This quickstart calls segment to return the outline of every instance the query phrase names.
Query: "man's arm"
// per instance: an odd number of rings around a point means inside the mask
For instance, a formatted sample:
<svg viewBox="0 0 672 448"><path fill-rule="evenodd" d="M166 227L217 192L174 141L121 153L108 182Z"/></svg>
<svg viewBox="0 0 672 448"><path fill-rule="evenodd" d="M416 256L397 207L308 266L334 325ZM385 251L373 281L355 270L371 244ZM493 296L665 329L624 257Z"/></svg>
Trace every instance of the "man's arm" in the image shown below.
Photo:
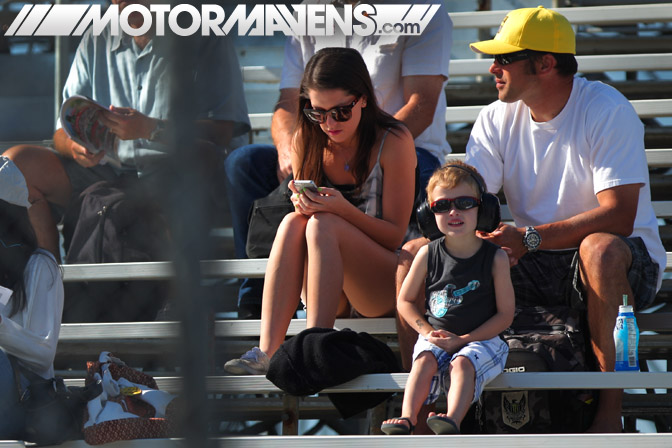
<svg viewBox="0 0 672 448"><path fill-rule="evenodd" d="M299 94L299 88L285 88L280 90L280 95L275 107L272 119L271 128L271 132L272 138L278 152L278 176L279 182L283 180L292 172L291 161L291 147L292 137L296 119Z"/></svg>
<svg viewBox="0 0 672 448"><path fill-rule="evenodd" d="M403 107L397 111L394 117L405 123L415 140L433 121L438 100L446 78L442 75L413 75L402 77L402 84L405 103Z"/></svg>
<svg viewBox="0 0 672 448"><path fill-rule="evenodd" d="M578 247L582 240L587 236L594 233L610 233L627 237L632 233L638 206L639 191L643 184L630 184L615 187L601 191L597 195L599 206L591 210L584 212L562 221L535 226L542 239L540 249L565 249ZM509 256L515 261L527 253L522 241L526 228L518 228L507 225L502 225L490 234L482 234L482 238L490 240L499 245L511 249Z"/></svg>
<svg viewBox="0 0 672 448"><path fill-rule="evenodd" d="M102 122L111 129L113 133L123 140L148 139L154 138L152 140L166 143L168 135L164 134L153 135L159 121L165 121L145 115L136 110L131 108L110 106L110 111L101 117ZM226 147L233 135L235 123L233 121L217 120L199 120L195 122L196 132L196 137L220 147Z"/></svg>

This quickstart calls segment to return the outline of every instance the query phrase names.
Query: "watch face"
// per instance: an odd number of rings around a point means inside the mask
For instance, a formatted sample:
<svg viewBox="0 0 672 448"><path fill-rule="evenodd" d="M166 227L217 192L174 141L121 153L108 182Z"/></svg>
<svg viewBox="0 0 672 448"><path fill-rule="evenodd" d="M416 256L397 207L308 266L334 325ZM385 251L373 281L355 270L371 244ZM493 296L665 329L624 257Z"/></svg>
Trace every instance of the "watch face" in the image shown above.
<svg viewBox="0 0 672 448"><path fill-rule="evenodd" d="M525 235L525 239L526 245L529 248L536 248L540 245L541 239L539 234L535 231L530 231Z"/></svg>

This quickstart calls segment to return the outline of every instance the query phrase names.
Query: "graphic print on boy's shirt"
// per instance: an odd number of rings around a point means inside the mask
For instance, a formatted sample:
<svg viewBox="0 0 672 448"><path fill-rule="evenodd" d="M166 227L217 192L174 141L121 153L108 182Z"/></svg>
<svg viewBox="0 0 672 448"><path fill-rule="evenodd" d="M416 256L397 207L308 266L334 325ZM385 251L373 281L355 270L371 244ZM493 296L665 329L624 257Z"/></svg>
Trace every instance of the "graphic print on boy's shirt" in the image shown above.
<svg viewBox="0 0 672 448"><path fill-rule="evenodd" d="M439 291L431 291L429 303L431 314L438 318L441 318L446 314L449 307L461 304L466 293L476 290L480 285L479 280L473 280L468 283L468 285L460 289L455 289L458 287L453 284L449 284L443 289Z"/></svg>

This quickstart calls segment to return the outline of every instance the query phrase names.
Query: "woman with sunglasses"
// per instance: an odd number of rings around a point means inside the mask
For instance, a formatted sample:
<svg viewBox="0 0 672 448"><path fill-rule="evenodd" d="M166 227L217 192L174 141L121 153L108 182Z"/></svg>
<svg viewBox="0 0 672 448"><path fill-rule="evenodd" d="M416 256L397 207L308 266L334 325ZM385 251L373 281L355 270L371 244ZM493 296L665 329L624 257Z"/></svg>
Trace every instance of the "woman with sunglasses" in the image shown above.
<svg viewBox="0 0 672 448"><path fill-rule="evenodd" d="M416 158L412 135L402 124L379 108L365 63L356 50L344 48L326 48L317 52L308 62L300 87L299 114L293 140L292 169L296 179L313 180L319 191L299 190L290 182L295 212L287 215L278 229L267 265L262 305L260 344L242 356L226 363L225 369L232 374L266 374L269 360L284 340L287 328L301 300L307 310L307 327L333 327L336 317L349 316L352 309L366 318L393 315L395 293L394 276L397 259L396 251L404 239L413 206Z"/></svg>
<svg viewBox="0 0 672 448"><path fill-rule="evenodd" d="M508 353L508 346L498 335L512 323L515 308L513 286L510 278L508 256L501 248L476 236L479 218L483 180L475 169L459 161L451 161L436 171L428 182L427 197L438 228L444 236L422 247L414 259L408 275L404 280L397 299L397 313L419 334L413 353L413 362L407 383L402 406L402 416L384 421L380 429L387 434L409 434L417 423L418 413L423 403L428 404L437 400L443 390L447 395L447 410L445 414L430 414L426 424L437 434L459 434L461 423L471 404L478 400L485 385L503 371ZM426 312L420 313L415 302L424 285Z"/></svg>
<svg viewBox="0 0 672 448"><path fill-rule="evenodd" d="M28 191L23 175L10 159L0 155L0 417L0 439L23 439L24 416L23 409L19 404L13 361L18 371L22 390L30 384L22 372L29 371L46 379L54 377L53 363L59 336L64 297L62 280L57 262L50 252L38 248L35 236L28 217Z"/></svg>

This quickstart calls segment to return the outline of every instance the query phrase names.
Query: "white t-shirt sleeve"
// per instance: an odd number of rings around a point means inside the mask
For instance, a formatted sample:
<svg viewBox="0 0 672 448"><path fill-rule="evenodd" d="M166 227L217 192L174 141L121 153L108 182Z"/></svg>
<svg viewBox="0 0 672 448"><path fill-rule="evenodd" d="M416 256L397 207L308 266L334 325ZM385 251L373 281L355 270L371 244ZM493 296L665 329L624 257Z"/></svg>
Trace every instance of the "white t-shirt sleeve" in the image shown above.
<svg viewBox="0 0 672 448"><path fill-rule="evenodd" d="M279 89L292 88L299 88L303 76L305 63L304 63L300 40L296 37L287 37L284 49L284 57L281 75L281 80L279 85Z"/></svg>
<svg viewBox="0 0 672 448"><path fill-rule="evenodd" d="M452 44L452 22L444 8L440 7L422 34L415 36L409 36L406 42L402 58L402 76L425 75L442 75L448 78L449 72L450 55Z"/></svg>
<svg viewBox="0 0 672 448"><path fill-rule="evenodd" d="M593 125L588 127L593 132L587 136L592 149L590 162L593 173L593 185L595 194L603 190L622 185L645 183L648 175L648 168L644 146L644 128L633 107L626 101L619 104L609 106L609 114L599 113L596 106L595 113L586 114L594 121ZM601 106L599 110L606 110Z"/></svg>
<svg viewBox="0 0 672 448"><path fill-rule="evenodd" d="M497 129L499 127L497 118L500 114L494 113L495 109L495 105L490 105L481 110L474 125L467 145L465 162L475 167L482 176L486 183L488 191L495 194L502 188L503 182L503 159L500 153L500 141Z"/></svg>

